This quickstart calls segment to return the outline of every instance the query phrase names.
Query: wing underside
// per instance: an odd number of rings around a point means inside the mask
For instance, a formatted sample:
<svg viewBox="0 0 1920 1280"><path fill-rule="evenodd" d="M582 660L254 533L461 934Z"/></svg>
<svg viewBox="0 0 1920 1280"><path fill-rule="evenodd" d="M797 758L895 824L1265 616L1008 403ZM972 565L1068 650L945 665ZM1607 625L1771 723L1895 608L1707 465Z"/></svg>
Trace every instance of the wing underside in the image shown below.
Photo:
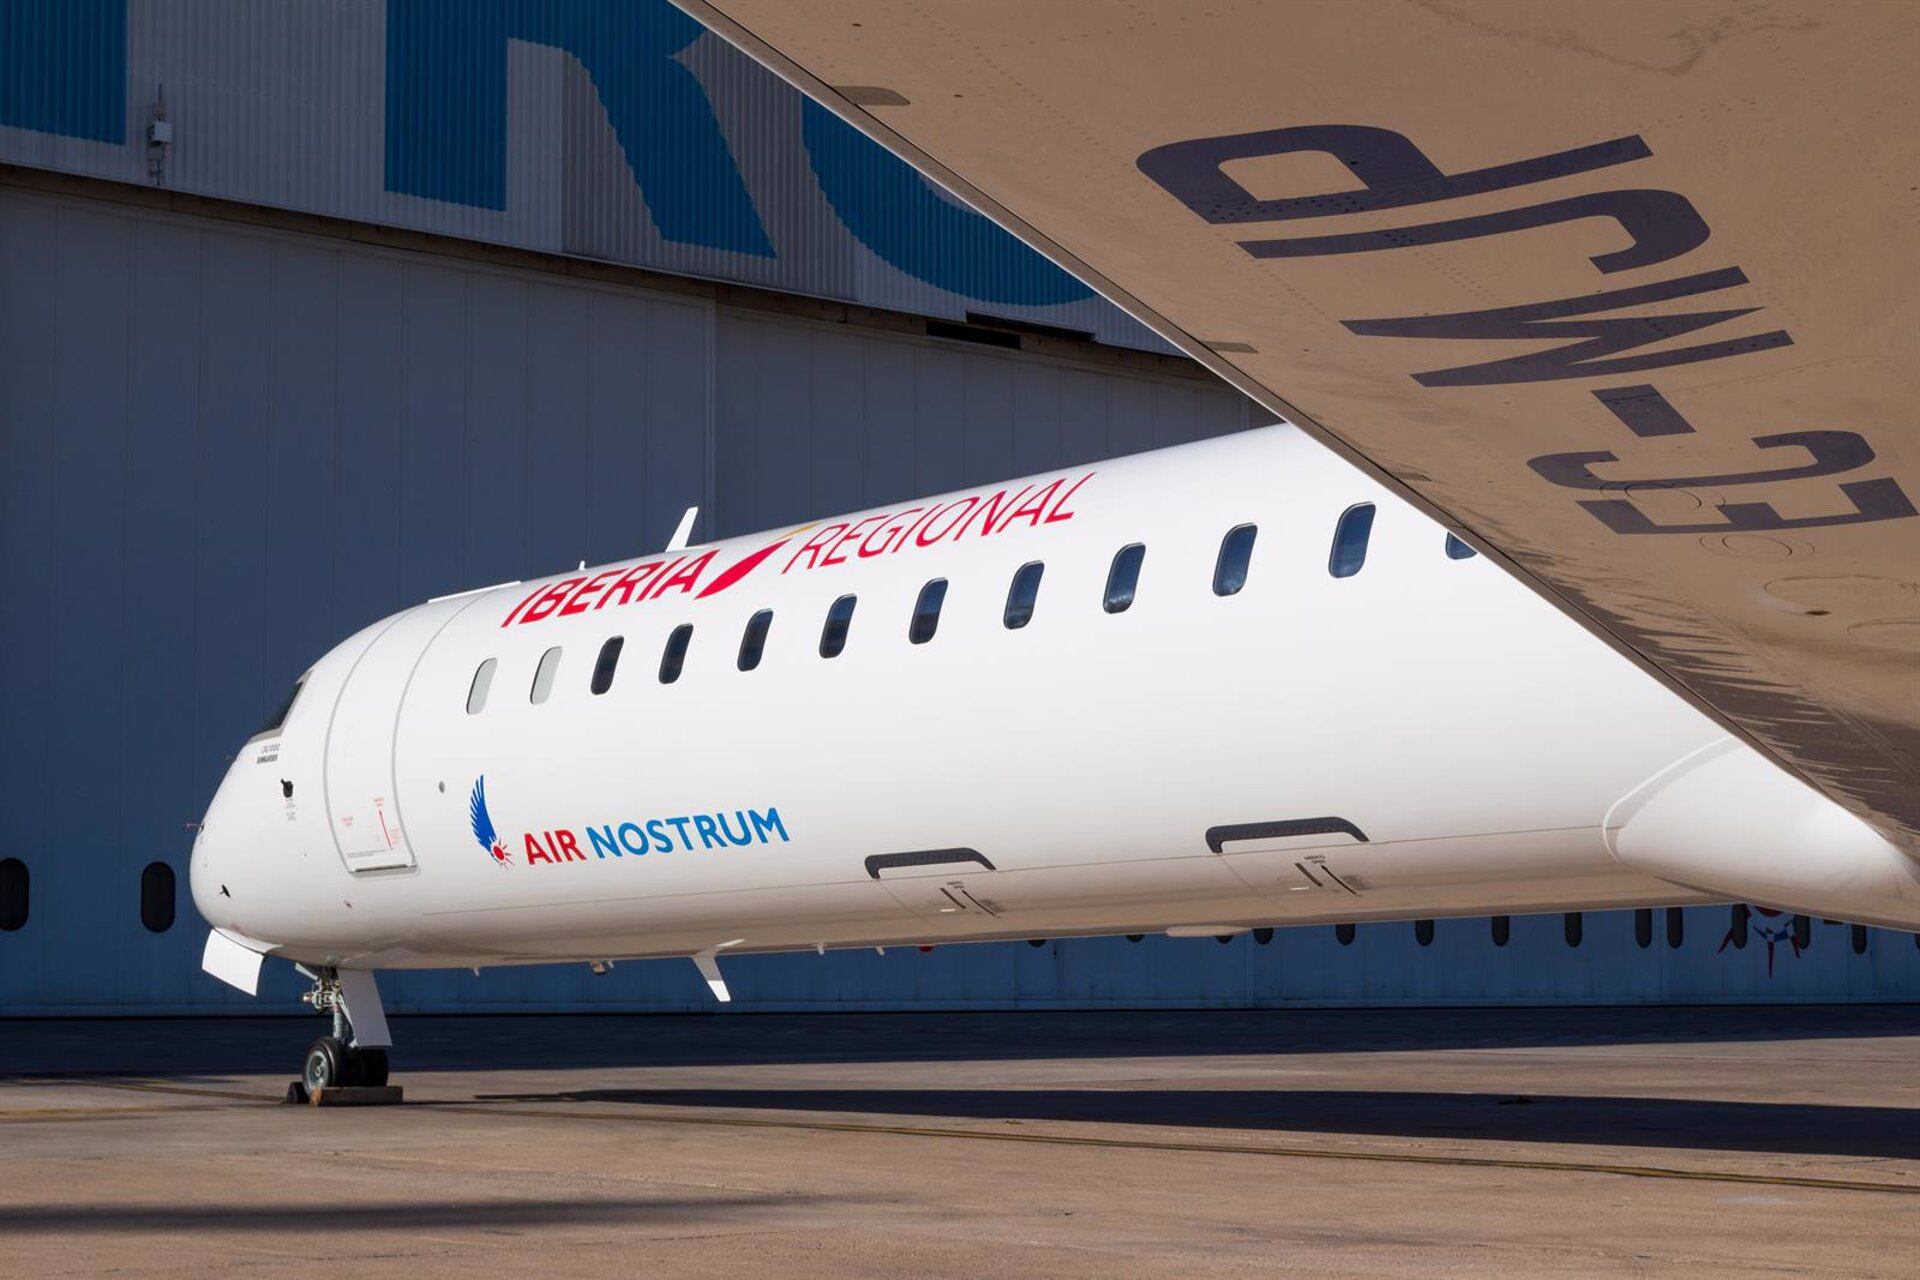
<svg viewBox="0 0 1920 1280"><path fill-rule="evenodd" d="M692 13L1089 283L1271 409L1308 429L1498 557L1548 597L1787 766L1920 855L1920 196L1919 5L1691 0L1580 6L1424 0L1183 5L1014 0L678 0Z"/></svg>

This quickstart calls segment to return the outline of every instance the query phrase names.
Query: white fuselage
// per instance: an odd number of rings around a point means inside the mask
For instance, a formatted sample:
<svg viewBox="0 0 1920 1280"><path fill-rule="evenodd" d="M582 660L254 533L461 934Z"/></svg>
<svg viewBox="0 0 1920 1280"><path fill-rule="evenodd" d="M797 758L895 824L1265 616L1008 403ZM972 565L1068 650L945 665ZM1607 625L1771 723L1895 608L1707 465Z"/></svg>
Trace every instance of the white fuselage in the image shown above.
<svg viewBox="0 0 1920 1280"><path fill-rule="evenodd" d="M1894 923L1920 918L1907 860L1481 557L1449 558L1443 529L1291 428L1277 428L424 604L357 633L314 665L280 728L247 744L212 805L192 861L193 894L208 921L262 951L348 968L431 967L1162 930L1665 904L1733 897ZM1343 511L1370 502L1377 510L1360 571L1335 578L1328 558ZM1771 834L1799 823L1834 865L1809 878L1795 842L1754 850L1748 813L1763 811ZM1213 590L1223 535L1245 523L1258 529L1242 590ZM1145 545L1132 606L1110 613L1102 604L1116 551ZM1003 618L1016 570L1044 564L1030 623L1011 629ZM932 578L949 584L932 638L909 641L917 597ZM856 597L842 652L822 657L823 623L840 596ZM772 611L759 665L740 670L742 638L757 612ZM597 656L611 636L624 638L609 688L593 692ZM662 656L679 627L692 627L678 678L662 682ZM469 710L477 674L489 662L485 703ZM1683 783L1707 799L1663 803Z"/></svg>

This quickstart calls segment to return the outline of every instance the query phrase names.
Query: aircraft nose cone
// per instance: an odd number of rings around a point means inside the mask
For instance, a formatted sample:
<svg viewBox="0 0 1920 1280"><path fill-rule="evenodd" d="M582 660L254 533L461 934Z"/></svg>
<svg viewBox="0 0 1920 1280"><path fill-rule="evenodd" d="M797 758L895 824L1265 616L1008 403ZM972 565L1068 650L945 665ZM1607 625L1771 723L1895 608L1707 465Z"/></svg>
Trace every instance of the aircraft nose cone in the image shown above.
<svg viewBox="0 0 1920 1280"><path fill-rule="evenodd" d="M215 843L203 825L196 838L189 864L189 884L191 896L196 908L209 925L218 927L229 923L227 907L231 902L230 896L218 877Z"/></svg>

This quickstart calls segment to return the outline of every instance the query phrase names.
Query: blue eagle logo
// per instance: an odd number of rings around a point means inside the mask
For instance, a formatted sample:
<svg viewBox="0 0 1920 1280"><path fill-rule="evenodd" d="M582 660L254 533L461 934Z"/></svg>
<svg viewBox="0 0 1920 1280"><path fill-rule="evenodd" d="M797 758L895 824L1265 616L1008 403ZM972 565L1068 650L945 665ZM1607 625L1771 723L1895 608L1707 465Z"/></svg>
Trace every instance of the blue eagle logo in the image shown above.
<svg viewBox="0 0 1920 1280"><path fill-rule="evenodd" d="M512 856L498 837L487 806L484 774L477 778L470 796L470 817L473 834L482 848L486 850L497 866L508 866L512 864Z"/></svg>

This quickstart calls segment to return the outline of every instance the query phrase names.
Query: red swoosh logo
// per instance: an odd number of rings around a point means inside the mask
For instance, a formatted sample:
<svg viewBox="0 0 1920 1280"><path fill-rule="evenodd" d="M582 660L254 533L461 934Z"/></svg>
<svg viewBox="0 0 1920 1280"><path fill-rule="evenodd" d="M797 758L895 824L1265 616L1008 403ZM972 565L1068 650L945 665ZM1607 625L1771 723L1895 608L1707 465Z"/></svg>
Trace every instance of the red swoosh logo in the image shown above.
<svg viewBox="0 0 1920 1280"><path fill-rule="evenodd" d="M752 553L729 567L696 594L696 599L703 599L732 585L750 573L787 542L791 540L791 534L765 547Z"/></svg>

